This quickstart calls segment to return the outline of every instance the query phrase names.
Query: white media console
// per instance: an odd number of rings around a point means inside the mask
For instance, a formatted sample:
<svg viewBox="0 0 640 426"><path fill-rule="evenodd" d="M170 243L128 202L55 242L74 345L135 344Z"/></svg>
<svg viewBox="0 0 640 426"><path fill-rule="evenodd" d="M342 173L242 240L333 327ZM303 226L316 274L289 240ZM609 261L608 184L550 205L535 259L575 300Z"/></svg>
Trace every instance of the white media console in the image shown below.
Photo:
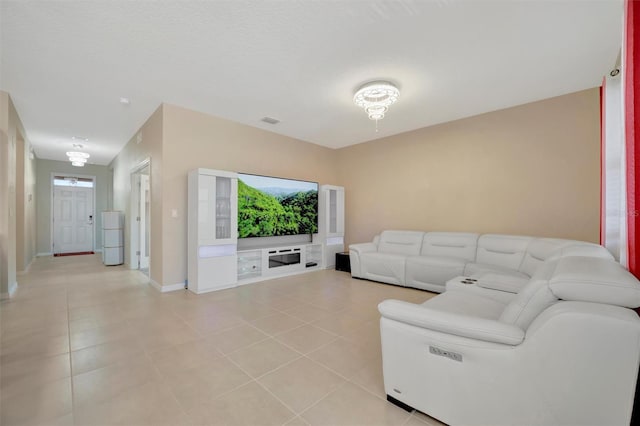
<svg viewBox="0 0 640 426"><path fill-rule="evenodd" d="M335 186L323 185L319 188L318 233L309 238L310 242L289 242L271 241L263 246L238 247L237 225L238 209L238 178L236 173L207 169L196 169L189 172L188 185L188 289L197 294L233 287L258 281L334 267L335 252L344 251L344 188Z"/></svg>
<svg viewBox="0 0 640 426"><path fill-rule="evenodd" d="M238 284L245 284L279 276L291 275L320 269L324 267L323 258L322 259L323 249L322 244L302 244L243 250L237 251L238 261L238 268L237 272Z"/></svg>

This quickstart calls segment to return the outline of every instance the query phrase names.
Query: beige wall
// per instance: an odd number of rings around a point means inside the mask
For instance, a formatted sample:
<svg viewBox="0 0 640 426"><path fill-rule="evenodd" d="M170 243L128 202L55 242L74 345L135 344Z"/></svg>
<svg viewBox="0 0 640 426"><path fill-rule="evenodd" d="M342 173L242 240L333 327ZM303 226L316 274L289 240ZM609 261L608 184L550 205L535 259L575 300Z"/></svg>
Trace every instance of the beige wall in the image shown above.
<svg viewBox="0 0 640 426"><path fill-rule="evenodd" d="M383 229L408 229L507 233L577 239L597 242L599 237L599 96L597 88L585 91L464 119L338 150L329 149L172 105L163 104L141 128L142 142L135 135L112 163L114 208L130 212L131 170L145 158L151 158L151 278L162 286L182 283L186 279L187 225L187 172L200 167L318 181L322 184L338 184L346 187L346 243L369 241Z"/></svg>
<svg viewBox="0 0 640 426"><path fill-rule="evenodd" d="M163 221L162 215L163 181L162 177L164 173L162 160L163 156L162 148L163 132L163 106L160 106L149 118L137 133L131 139L123 149L109 165L110 172L113 176L113 209L125 211L125 263L129 260L131 209L131 173L143 161L150 158L151 208L150 220L151 224L150 279L159 284L163 283L162 267L163 231L162 227ZM140 134L141 141L137 141Z"/></svg>
<svg viewBox="0 0 640 426"><path fill-rule="evenodd" d="M31 156L31 144L25 140L24 187L24 210L25 214L24 227L24 241L23 248L25 269L29 266L37 254L37 214L38 210L37 201L37 160L35 153Z"/></svg>
<svg viewBox="0 0 640 426"><path fill-rule="evenodd" d="M69 162L37 159L37 186L35 195L37 207L37 253L41 255L52 254L52 239L51 220L52 209L51 205L52 187L52 173L69 176L79 175L96 177L96 186L94 191L95 201L95 212L94 241L96 250L102 250L101 216L100 212L107 209L107 188L108 170L106 166L86 164L83 168L74 167Z"/></svg>
<svg viewBox="0 0 640 426"><path fill-rule="evenodd" d="M468 118L338 150L340 181L346 188L346 243L371 241L374 235L385 229L403 229L507 233L576 239L599 242L600 157L599 98L598 88Z"/></svg>
<svg viewBox="0 0 640 426"><path fill-rule="evenodd" d="M0 292L5 298L17 282L16 275L17 270L23 270L28 266L35 255L33 240L35 233L35 203L32 196L31 202L26 194L35 187L35 167L27 152L31 146L25 136L25 131L17 112L8 93L0 91L0 249Z"/></svg>
<svg viewBox="0 0 640 426"><path fill-rule="evenodd" d="M9 97L6 92L0 91L0 296L7 297L9 286L16 282L16 273L15 256L16 252L15 231L15 215L10 213L15 210L15 184L13 179L15 164L15 144L9 132Z"/></svg>
<svg viewBox="0 0 640 426"><path fill-rule="evenodd" d="M18 133L16 143L16 235L16 250L17 272L25 272L36 255L36 199L35 195L36 187L36 163L35 156L31 154L31 146L29 142L25 140L22 134Z"/></svg>
<svg viewBox="0 0 640 426"><path fill-rule="evenodd" d="M187 171L197 168L207 168L315 181L321 184L336 184L336 151L328 148L279 135L274 133L171 105L164 104L164 135L163 148L164 160L162 173L163 185L163 216L165 223L163 230L163 240L172 242L164 245L163 264L163 284L168 285L184 282L187 276ZM171 209L178 209L178 218L171 218Z"/></svg>

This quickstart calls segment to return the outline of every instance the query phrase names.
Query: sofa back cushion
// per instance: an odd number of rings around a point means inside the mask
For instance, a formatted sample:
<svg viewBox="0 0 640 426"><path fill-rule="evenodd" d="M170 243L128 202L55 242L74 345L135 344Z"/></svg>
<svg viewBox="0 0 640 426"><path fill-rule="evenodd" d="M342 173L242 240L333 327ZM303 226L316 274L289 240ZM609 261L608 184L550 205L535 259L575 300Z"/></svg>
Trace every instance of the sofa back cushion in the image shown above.
<svg viewBox="0 0 640 426"><path fill-rule="evenodd" d="M528 283L523 287L512 301L507 306L500 317L499 321L516 325L525 330L526 330L537 316L550 306L556 303L558 299L551 291L549 287L549 280L552 276L556 267L557 261L551 260L543 263L536 271Z"/></svg>
<svg viewBox="0 0 640 426"><path fill-rule="evenodd" d="M519 270L530 276L534 274L537 269L545 260L555 258L570 256L589 256L613 259L612 255L603 247L596 244L572 240L545 238L537 238L532 240L526 250L523 261Z"/></svg>
<svg viewBox="0 0 640 426"><path fill-rule="evenodd" d="M478 234L470 233L444 232L429 232L424 235L420 254L424 256L440 256L451 257L471 261L475 261L477 246Z"/></svg>
<svg viewBox="0 0 640 426"><path fill-rule="evenodd" d="M406 231L386 230L381 233L378 245L378 252L395 254L412 255L417 255L420 253L424 232L418 231Z"/></svg>
<svg viewBox="0 0 640 426"><path fill-rule="evenodd" d="M492 265L498 266L518 271L523 260L526 249L532 239L531 237L490 234L489 234L484 234L478 240L478 245L476 257L476 263Z"/></svg>
<svg viewBox="0 0 640 426"><path fill-rule="evenodd" d="M527 248L521 265L518 269L531 277L544 261L559 253L561 248L574 243L578 243L576 241L550 238L536 238L531 241Z"/></svg>
<svg viewBox="0 0 640 426"><path fill-rule="evenodd" d="M640 283L634 276L618 263L610 259L590 257L571 256L558 259L556 269L549 282L550 289L557 298L565 300L601 303L637 309L640 305Z"/></svg>

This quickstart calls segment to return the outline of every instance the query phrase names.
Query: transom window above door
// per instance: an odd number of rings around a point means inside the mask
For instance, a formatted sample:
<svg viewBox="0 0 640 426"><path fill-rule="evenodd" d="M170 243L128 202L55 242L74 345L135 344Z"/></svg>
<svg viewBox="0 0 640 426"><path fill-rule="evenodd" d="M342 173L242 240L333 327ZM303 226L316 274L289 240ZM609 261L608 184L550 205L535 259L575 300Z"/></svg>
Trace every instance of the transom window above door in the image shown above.
<svg viewBox="0 0 640 426"><path fill-rule="evenodd" d="M68 186L75 187L94 188L94 182L91 178L69 177L55 176L53 182L54 186Z"/></svg>

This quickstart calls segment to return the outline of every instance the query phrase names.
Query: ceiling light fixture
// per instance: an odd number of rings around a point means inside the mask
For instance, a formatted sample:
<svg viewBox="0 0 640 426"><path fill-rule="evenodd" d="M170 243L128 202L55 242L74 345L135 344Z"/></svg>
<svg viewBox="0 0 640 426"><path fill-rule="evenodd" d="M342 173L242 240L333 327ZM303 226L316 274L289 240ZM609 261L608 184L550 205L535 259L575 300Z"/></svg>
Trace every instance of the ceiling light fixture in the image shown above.
<svg viewBox="0 0 640 426"><path fill-rule="evenodd" d="M365 84L356 91L353 100L356 105L363 108L368 115L370 120L376 120L376 132L378 131L377 122L383 118L389 107L397 101L400 93L398 88L393 84L387 81L374 81Z"/></svg>
<svg viewBox="0 0 640 426"><path fill-rule="evenodd" d="M66 155L69 157L74 157L89 158L90 156L90 154L82 152L77 152L74 151L70 152L66 152Z"/></svg>
<svg viewBox="0 0 640 426"><path fill-rule="evenodd" d="M65 153L68 157L69 161L71 161L72 165L78 167L84 167L84 162L85 164L90 156L90 154L82 152L76 151L70 151ZM77 144L74 144L74 148L78 149Z"/></svg>
<svg viewBox="0 0 640 426"><path fill-rule="evenodd" d="M69 161L74 162L78 162L85 163L87 162L87 158L81 157L77 157L71 156L70 158L69 156Z"/></svg>
<svg viewBox="0 0 640 426"><path fill-rule="evenodd" d="M130 105L131 102L129 98L125 97L120 97L120 98L119 102L124 105Z"/></svg>

